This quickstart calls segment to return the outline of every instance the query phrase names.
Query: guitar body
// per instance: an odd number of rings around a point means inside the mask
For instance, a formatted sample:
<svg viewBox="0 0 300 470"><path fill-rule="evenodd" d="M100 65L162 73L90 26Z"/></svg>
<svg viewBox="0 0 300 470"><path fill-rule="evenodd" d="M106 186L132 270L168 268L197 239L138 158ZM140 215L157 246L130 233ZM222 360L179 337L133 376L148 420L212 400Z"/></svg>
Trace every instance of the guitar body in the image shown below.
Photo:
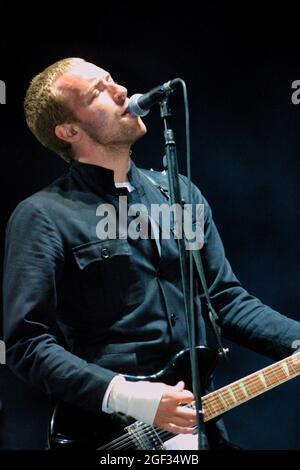
<svg viewBox="0 0 300 470"><path fill-rule="evenodd" d="M134 429L134 423L138 423L136 420L120 413L115 413L111 414L103 413L95 414L61 401L55 404L50 421L49 432L49 447L52 449L84 449L102 449L123 449L127 448L136 449L152 449L159 448L161 444L157 438L155 433L145 433L142 444L137 440L132 437L131 429ZM183 350L172 358L165 367L155 374L148 376L137 376L125 375L127 380L136 381L141 380L148 381L163 382L169 385L174 385L180 380L184 380L186 389L192 390L191 377L190 357L188 350ZM217 353L206 347L196 347L200 373L200 377L202 389L204 390L212 373L217 361ZM116 448L116 442L120 444Z"/></svg>

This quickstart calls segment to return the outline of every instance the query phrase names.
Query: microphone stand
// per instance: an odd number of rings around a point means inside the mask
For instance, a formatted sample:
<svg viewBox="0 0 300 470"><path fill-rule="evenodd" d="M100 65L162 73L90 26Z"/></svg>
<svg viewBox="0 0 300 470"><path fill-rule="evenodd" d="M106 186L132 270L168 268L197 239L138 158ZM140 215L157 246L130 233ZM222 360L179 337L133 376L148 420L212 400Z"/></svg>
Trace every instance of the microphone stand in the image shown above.
<svg viewBox="0 0 300 470"><path fill-rule="evenodd" d="M200 381L198 358L196 353L195 334L194 297L193 292L193 263L192 250L187 250L186 247L183 232L183 211L178 209L182 207L182 202L180 190L178 164L175 139L174 138L174 133L171 127L171 116L172 116L168 102L168 95L160 103L160 115L164 123L164 133L165 149L164 166L167 170L170 199L170 204L175 206L174 214L175 218L174 223L174 228L180 227L182 235L177 238L184 299L189 344L193 390L195 398L195 405L197 416L198 438L198 450L208 450L208 443L205 431L203 416L202 402L201 397L203 397L201 379Z"/></svg>

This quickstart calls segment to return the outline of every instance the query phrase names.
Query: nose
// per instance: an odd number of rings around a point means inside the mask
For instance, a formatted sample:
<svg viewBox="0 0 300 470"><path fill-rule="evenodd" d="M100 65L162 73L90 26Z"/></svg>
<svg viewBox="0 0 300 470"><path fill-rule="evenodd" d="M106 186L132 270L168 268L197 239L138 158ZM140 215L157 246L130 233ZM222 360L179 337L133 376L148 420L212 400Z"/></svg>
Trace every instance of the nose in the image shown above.
<svg viewBox="0 0 300 470"><path fill-rule="evenodd" d="M108 88L111 95L114 101L119 105L124 105L124 103L127 97L127 89L123 86L116 83L109 83Z"/></svg>

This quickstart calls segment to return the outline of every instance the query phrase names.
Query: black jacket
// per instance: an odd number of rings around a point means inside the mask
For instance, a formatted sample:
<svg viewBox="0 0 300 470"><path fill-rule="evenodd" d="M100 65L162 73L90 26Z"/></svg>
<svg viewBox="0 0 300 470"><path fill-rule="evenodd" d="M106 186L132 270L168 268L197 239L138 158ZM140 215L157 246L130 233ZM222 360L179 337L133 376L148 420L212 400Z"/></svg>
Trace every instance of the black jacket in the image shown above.
<svg viewBox="0 0 300 470"><path fill-rule="evenodd" d="M93 165L74 162L66 173L49 186L20 203L10 218L7 229L4 274L4 327L8 364L19 376L55 396L94 412L99 412L104 394L109 383L116 373L147 374L155 372L175 353L187 346L187 342L177 245L173 237L161 241L161 257L154 241L123 239L99 240L96 229L99 219L96 208L104 202L118 206L118 191L114 185L112 171ZM212 218L211 209L197 187L193 186L193 202L205 204L205 243L201 251L211 299L217 312L224 337L276 359L292 353L292 342L300 337L300 324L276 312L248 293L239 283L226 259L222 243ZM150 203L164 204L167 200L132 162L127 178L135 188L134 197L149 207ZM203 345L206 341L205 327L201 315L201 300L199 292L194 299L198 316L198 339ZM63 333L68 347L63 347L57 340L57 325ZM185 178L181 176L181 191L184 199L186 194ZM151 172L152 178L162 178L161 174Z"/></svg>

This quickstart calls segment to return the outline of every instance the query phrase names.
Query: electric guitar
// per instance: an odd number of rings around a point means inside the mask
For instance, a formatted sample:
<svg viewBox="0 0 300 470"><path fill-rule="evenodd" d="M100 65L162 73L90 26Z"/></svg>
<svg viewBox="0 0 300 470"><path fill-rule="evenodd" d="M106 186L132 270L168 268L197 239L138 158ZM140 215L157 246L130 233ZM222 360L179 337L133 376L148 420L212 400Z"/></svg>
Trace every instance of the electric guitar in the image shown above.
<svg viewBox="0 0 300 470"><path fill-rule="evenodd" d="M196 428L194 435L174 434L133 419L121 413L108 414L104 413L94 414L64 402L57 402L54 407L49 426L49 447L53 449L61 448L111 450L166 449L197 449L197 441ZM284 359L210 393L202 397L202 403L205 422L215 418L251 399L299 375L300 371L300 351ZM190 362L188 350L183 350L172 358L165 367L155 374L148 376L138 376L124 375L129 380L142 380L163 382L174 386L179 379L185 382L186 388L191 389L190 376ZM211 376L217 361L217 352L205 347L197 347L197 352L201 377L201 383L203 390ZM194 407L194 403L191 403L185 407Z"/></svg>

